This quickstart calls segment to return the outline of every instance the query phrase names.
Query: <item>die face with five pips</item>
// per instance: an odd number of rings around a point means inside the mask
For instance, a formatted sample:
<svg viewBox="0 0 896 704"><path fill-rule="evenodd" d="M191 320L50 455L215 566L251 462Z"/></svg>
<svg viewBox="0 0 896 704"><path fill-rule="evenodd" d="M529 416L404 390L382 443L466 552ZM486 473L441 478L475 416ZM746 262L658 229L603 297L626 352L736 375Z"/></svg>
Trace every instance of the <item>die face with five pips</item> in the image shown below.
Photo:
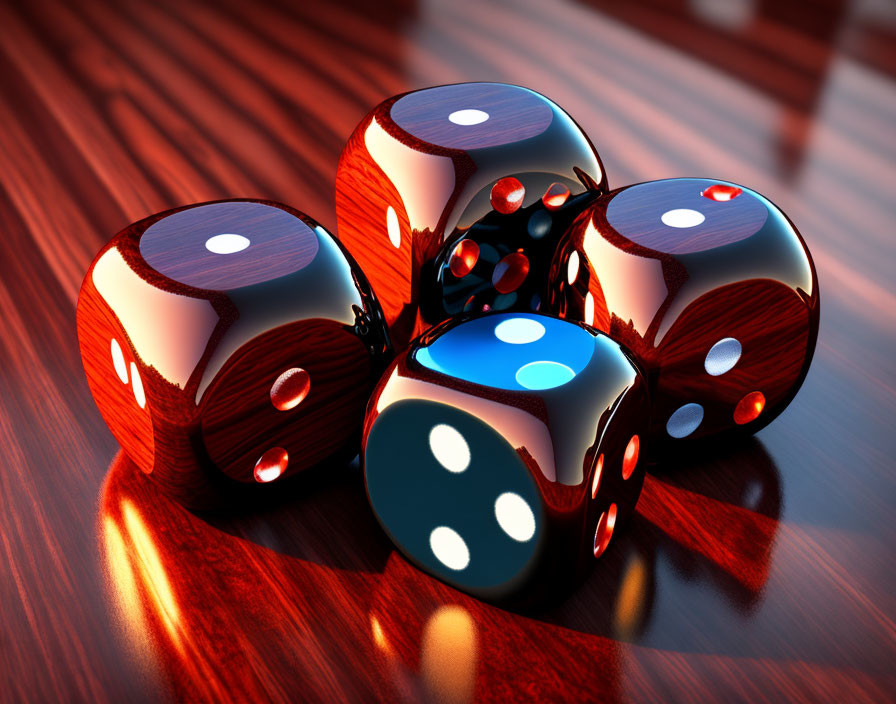
<svg viewBox="0 0 896 704"><path fill-rule="evenodd" d="M341 155L336 184L338 236L365 271L381 303L396 350L405 347L411 338L454 313L455 305L446 310L438 301L419 307L433 284L433 261L450 241L452 247L439 262L439 288L455 283L441 267L451 266L455 273L466 267L475 270L464 286L484 276L491 293L475 288L461 302L460 309L488 306L502 308L527 308L536 291L524 283L547 264L543 244L560 230L551 226L551 211L541 201L560 207L569 197L607 191L606 177L593 146L575 122L558 106L540 94L521 87L494 83L470 83L436 87L395 96L376 107L356 128ZM508 249L485 237L483 228L450 265L449 261L463 234L492 213L499 225L530 227L533 234L526 242ZM464 305L471 295L476 301Z"/></svg>
<svg viewBox="0 0 896 704"><path fill-rule="evenodd" d="M643 462L639 462L648 403L645 379L618 344L587 327L536 314L507 313L449 322L425 335L389 367L371 398L365 423L363 461L368 496L376 516L397 546L417 565L446 582L483 598L514 601L538 599L569 584L606 549L617 525L631 513L644 480Z"/></svg>
<svg viewBox="0 0 896 704"><path fill-rule="evenodd" d="M381 313L363 274L332 236L304 214L273 202L244 200L200 204L151 216L125 229L102 250L89 269L79 297L77 317L81 353L91 391L108 426L132 460L177 499L197 507L214 504L229 493L305 469L328 458L356 452L366 400L389 350Z"/></svg>
<svg viewBox="0 0 896 704"><path fill-rule="evenodd" d="M571 228L550 266L553 289L547 309L564 318L580 320L605 332L631 350L651 381L652 405L651 435L654 449L729 432L753 433L775 418L794 397L808 370L817 337L819 317L818 284L810 254L795 227L775 205L751 189L728 182L688 178L648 182L619 189L594 200Z"/></svg>

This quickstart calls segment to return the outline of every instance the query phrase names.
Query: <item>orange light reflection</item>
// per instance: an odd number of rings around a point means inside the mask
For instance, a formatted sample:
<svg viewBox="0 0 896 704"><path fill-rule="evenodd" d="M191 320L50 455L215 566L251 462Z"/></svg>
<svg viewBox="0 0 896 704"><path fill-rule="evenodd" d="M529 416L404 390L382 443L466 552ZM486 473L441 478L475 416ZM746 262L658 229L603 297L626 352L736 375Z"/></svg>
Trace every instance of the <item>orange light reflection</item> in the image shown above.
<svg viewBox="0 0 896 704"><path fill-rule="evenodd" d="M130 501L124 500L121 505L125 528L136 551L136 566L142 579L142 583L172 641L182 654L183 644L179 629L180 623L180 613L175 596L161 559L152 539L151 534L135 506Z"/></svg>

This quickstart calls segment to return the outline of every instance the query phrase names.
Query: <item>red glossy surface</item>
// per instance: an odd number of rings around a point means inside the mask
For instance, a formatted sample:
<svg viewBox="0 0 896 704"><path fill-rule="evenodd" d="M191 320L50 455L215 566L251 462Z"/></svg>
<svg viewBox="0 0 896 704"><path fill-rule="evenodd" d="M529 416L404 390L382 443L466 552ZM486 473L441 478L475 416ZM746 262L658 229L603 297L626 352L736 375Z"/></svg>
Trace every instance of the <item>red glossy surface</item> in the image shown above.
<svg viewBox="0 0 896 704"><path fill-rule="evenodd" d="M460 279L470 273L478 261L480 251L478 245L474 242L470 240L463 240L453 249L449 262L450 272Z"/></svg>
<svg viewBox="0 0 896 704"><path fill-rule="evenodd" d="M742 189L738 187L726 184L714 184L701 192L702 196L715 201L724 202L730 201L738 196L742 193Z"/></svg>
<svg viewBox="0 0 896 704"><path fill-rule="evenodd" d="M365 297L363 276L319 225L296 211L266 202L232 201L185 208L152 216L125 229L104 248L89 269L79 298L78 331L88 382L104 418L124 448L154 481L190 506L206 506L233 500L238 490L229 480L250 483L271 472L258 466L258 457L271 448L291 450L293 462L275 462L281 473L294 473L333 456L353 455L375 369L368 340L355 329L356 316L366 309L367 327L375 327L378 313ZM122 382L120 364L130 365L130 392ZM282 377L298 363L303 366L298 376ZM124 348L110 348L110 340L120 340Z"/></svg>
<svg viewBox="0 0 896 704"><path fill-rule="evenodd" d="M341 155L336 180L337 235L365 271L380 302L394 343L399 350L427 327L445 319L438 309L420 311L430 282L420 282L420 275L449 241L452 248L462 232L491 212L512 213L539 200L553 182L560 182L577 194L589 187L606 190L606 178L594 148L571 118L549 99L522 87L490 83L439 86L393 97L377 105L355 129ZM490 117L475 124L456 124L449 118L462 110L476 110ZM517 153L510 147L517 141L526 147ZM387 217L395 218L390 232Z"/></svg>
<svg viewBox="0 0 896 704"><path fill-rule="evenodd" d="M514 252L502 258L495 266L492 276L492 283L496 291L502 294L510 293L518 289L528 275L529 269L529 261L524 253Z"/></svg>
<svg viewBox="0 0 896 704"><path fill-rule="evenodd" d="M602 474L604 462L604 456L602 452L598 457L593 473L591 488L591 493L592 499L596 498L598 492L600 487L600 481Z"/></svg>
<svg viewBox="0 0 896 704"><path fill-rule="evenodd" d="M542 201L549 210L553 210L563 206L570 195L569 189L563 184L557 183L553 183L545 192L542 197Z"/></svg>
<svg viewBox="0 0 896 704"><path fill-rule="evenodd" d="M263 453L255 464L253 473L255 480L261 483L265 483L273 481L283 475L288 467L289 459L289 455L287 451L280 447L273 447Z"/></svg>
<svg viewBox="0 0 896 704"><path fill-rule="evenodd" d="M758 418L764 409L766 401L764 395L760 392L756 391L748 394L740 400L734 410L733 417L735 423L742 425L749 423Z"/></svg>
<svg viewBox="0 0 896 704"><path fill-rule="evenodd" d="M629 479L637 466L640 452L640 440L638 435L632 436L627 445L623 456L622 475L623 479Z"/></svg>
<svg viewBox="0 0 896 704"><path fill-rule="evenodd" d="M609 545L615 529L617 514L617 506L613 502L606 511L601 514L598 520L593 542L593 553L595 558L600 558Z"/></svg>
<svg viewBox="0 0 896 704"><path fill-rule="evenodd" d="M892 559L896 522L892 478L896 300L892 291L894 158L891 123L896 94L893 15L887 2L766 2L465 2L388 5L321 3L35 2L0 5L0 448L4 507L0 514L0 664L6 701L407 701L444 691L479 701L797 702L844 701L878 704L893 699L896 646ZM769 193L809 239L824 297L817 352L803 387L786 412L749 442L651 466L633 522L615 537L584 585L547 612L516 614L483 604L424 575L395 553L368 510L358 470L335 468L325 483L306 474L273 482L282 503L217 518L193 515L162 496L119 451L90 395L73 338L74 303L84 272L109 235L147 214L191 202L254 195L307 208L335 232L332 197L339 151L364 112L391 94L428 85L483 79L527 84L567 108L598 145L614 186L687 174L709 174Z"/></svg>
<svg viewBox="0 0 896 704"><path fill-rule="evenodd" d="M294 367L287 370L278 376L271 388L270 394L271 402L276 409L282 411L288 411L300 404L305 398L310 390L310 375L303 369Z"/></svg>
<svg viewBox="0 0 896 704"><path fill-rule="evenodd" d="M671 179L625 187L595 200L577 220L554 259L550 277L556 284L547 309L605 330L633 352L651 380L653 397L651 439L674 443L739 429L751 433L774 419L794 397L807 373L815 349L820 314L818 283L812 258L796 228L776 207L754 192L743 190L736 198L718 201L702 195L716 184L703 179ZM761 390L767 405L763 414L734 411L746 393ZM689 410L698 414L692 423L683 421Z"/></svg>
<svg viewBox="0 0 896 704"><path fill-rule="evenodd" d="M490 192L490 202L493 209L502 214L511 214L520 208L523 202L525 195L525 188L521 182L517 179L512 177L506 177L500 179L495 183Z"/></svg>

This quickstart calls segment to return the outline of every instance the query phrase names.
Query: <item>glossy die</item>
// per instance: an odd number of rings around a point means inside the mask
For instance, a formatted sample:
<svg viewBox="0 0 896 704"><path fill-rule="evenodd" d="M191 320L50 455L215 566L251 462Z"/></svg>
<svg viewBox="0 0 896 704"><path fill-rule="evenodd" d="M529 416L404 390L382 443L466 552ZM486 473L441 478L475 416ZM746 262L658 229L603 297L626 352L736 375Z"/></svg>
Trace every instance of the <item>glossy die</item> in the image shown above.
<svg viewBox="0 0 896 704"><path fill-rule="evenodd" d="M561 205L567 198L588 191L606 191L606 179L599 159L587 137L564 111L542 95L521 87L494 83L469 83L430 88L392 97L375 108L357 127L342 153L337 174L336 199L339 237L366 272L379 299L396 348L404 347L411 338L444 318L438 306L419 308L425 289L423 272L445 245L492 211L504 214L529 209L544 198ZM491 269L508 272L502 288L507 288L532 262L514 246L512 259L500 256Z"/></svg>
<svg viewBox="0 0 896 704"><path fill-rule="evenodd" d="M191 506L214 504L237 488L267 482L357 449L365 403L388 348L379 310L362 273L334 239L308 216L276 203L246 200L217 202L185 207L154 215L129 226L102 249L88 271L78 299L77 322L82 359L91 391L108 426L131 459L173 496Z"/></svg>
<svg viewBox="0 0 896 704"><path fill-rule="evenodd" d="M633 510L644 479L643 463L638 462L648 406L645 380L616 342L583 326L536 314L495 314L460 322L451 321L425 335L389 368L371 398L365 423L363 455L367 492L375 514L395 544L416 566L477 597L525 602L538 600L567 585L608 546L617 525Z"/></svg>
<svg viewBox="0 0 896 704"><path fill-rule="evenodd" d="M688 178L643 183L619 189L595 201L573 227L551 266L555 288L549 309L563 317L583 321L608 333L632 351L650 379L653 402L651 433L655 439L673 442L710 436L724 431L755 432L779 414L795 395L808 370L816 342L819 317L818 283L810 254L793 224L774 204L752 190L726 182Z"/></svg>
<svg viewBox="0 0 896 704"><path fill-rule="evenodd" d="M465 313L512 311L539 312L552 291L551 263L561 240L575 219L596 196L592 191L569 197L567 190L556 197L544 196L532 204L509 213L494 210L464 230L454 234L436 256L432 266L423 270L421 311L425 320L438 321Z"/></svg>

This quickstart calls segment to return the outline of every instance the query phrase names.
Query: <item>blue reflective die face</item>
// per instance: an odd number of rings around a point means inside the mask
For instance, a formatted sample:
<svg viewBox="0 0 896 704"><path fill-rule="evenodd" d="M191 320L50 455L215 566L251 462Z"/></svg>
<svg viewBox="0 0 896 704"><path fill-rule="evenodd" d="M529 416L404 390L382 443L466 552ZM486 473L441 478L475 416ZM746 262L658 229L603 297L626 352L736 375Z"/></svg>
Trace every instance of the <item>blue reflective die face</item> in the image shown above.
<svg viewBox="0 0 896 704"><path fill-rule="evenodd" d="M459 379L486 386L517 391L545 390L561 386L569 382L586 367L592 358L598 338L577 325L550 317L526 313L504 313L473 319L449 329L428 346L418 349L414 354L416 360L425 367Z"/></svg>

